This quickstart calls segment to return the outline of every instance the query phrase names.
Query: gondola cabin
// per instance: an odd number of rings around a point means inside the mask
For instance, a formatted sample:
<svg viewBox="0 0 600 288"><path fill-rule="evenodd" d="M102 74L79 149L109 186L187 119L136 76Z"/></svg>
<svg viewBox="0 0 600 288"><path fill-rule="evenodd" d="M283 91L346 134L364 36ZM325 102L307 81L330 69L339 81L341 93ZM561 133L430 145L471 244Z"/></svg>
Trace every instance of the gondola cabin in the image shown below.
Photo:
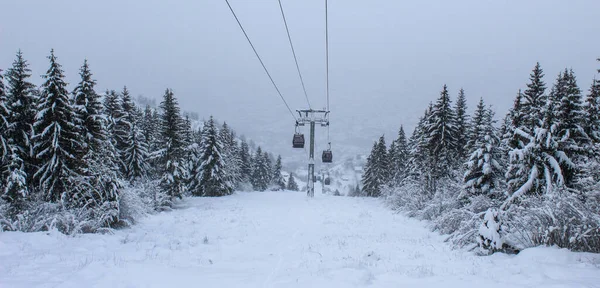
<svg viewBox="0 0 600 288"><path fill-rule="evenodd" d="M304 136L304 134L296 133L295 132L293 139L293 148L304 148L305 141Z"/></svg>
<svg viewBox="0 0 600 288"><path fill-rule="evenodd" d="M324 150L322 156L322 162L325 163L332 163L332 151L330 150Z"/></svg>

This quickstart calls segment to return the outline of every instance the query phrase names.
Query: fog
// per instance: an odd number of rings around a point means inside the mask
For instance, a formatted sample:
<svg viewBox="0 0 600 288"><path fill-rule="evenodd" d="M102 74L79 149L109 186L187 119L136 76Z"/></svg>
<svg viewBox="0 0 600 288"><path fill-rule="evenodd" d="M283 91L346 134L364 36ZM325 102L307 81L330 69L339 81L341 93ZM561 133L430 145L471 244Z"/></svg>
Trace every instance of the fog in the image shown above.
<svg viewBox="0 0 600 288"><path fill-rule="evenodd" d="M382 134L393 138L402 123L409 134L429 102L437 98L443 85L447 84L454 98L462 86L472 109L480 97L496 108L497 116L502 117L510 106L518 89L525 87L531 70L538 60L546 74L545 80L549 87L560 71L566 67L574 69L583 92L587 90L600 65L594 60L599 57L598 16L600 1L461 1L329 0L331 141L337 158L369 151L373 140ZM72 87L78 80L78 70L84 59L88 59L100 92L109 89L120 90L125 84L133 94L160 100L166 88L172 88L183 110L196 112L204 118L213 115L221 121L225 120L238 131L274 152L296 159L305 157L305 151L292 151L291 143L294 121L264 72L224 1L195 1L121 0L87 1L69 0L47 1L19 0L0 3L0 69L8 69L20 48L33 69L33 82L40 84L47 68L49 51L53 47ZM298 77L277 0L229 0L292 110L307 106ZM312 108L323 108L325 104L325 49L324 0L282 0ZM325 130L318 127L318 149L323 149L326 142Z"/></svg>

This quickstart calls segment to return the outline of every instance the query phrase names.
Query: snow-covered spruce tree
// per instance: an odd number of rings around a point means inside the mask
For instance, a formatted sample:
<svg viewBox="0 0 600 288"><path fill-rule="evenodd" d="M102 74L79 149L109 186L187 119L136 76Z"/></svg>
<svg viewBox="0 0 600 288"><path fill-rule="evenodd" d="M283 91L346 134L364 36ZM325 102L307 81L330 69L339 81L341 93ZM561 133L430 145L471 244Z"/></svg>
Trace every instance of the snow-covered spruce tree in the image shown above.
<svg viewBox="0 0 600 288"><path fill-rule="evenodd" d="M266 151L264 151L263 155L264 159L264 163L266 171L268 171L267 176L267 188L272 183L273 171L272 156Z"/></svg>
<svg viewBox="0 0 600 288"><path fill-rule="evenodd" d="M387 164L388 166L387 151L384 136L381 136L378 142L375 142L370 154L367 159L367 162L364 168L364 172L362 178L362 182L363 186L362 191L362 195L370 197L377 197L381 196L381 190L383 185L388 182L386 182L388 178Z"/></svg>
<svg viewBox="0 0 600 288"><path fill-rule="evenodd" d="M299 191L299 188L297 184L293 175L293 173L290 173L287 183L287 190L294 191Z"/></svg>
<svg viewBox="0 0 600 288"><path fill-rule="evenodd" d="M159 124L155 120L153 116L154 109L151 108L150 105L146 105L143 114L143 118L140 128L145 139L149 147L149 151L153 151L156 146L157 134Z"/></svg>
<svg viewBox="0 0 600 288"><path fill-rule="evenodd" d="M459 91L459 92L455 106L456 120L455 127L456 125L457 139L456 143L457 149L457 155L456 157L458 162L463 162L467 159L470 148L467 144L469 140L468 135L470 121L469 116L467 113L467 104L465 95L463 87Z"/></svg>
<svg viewBox="0 0 600 288"><path fill-rule="evenodd" d="M7 97L7 107L11 112L11 116L8 121L12 124L7 136L11 140L16 149L19 158L23 160L25 165L25 170L28 176L28 182L35 169L32 140L33 134L33 125L35 121L37 98L34 93L36 89L34 85L29 80L31 75L31 71L27 62L23 57L22 53L19 49L16 59L7 71L5 76L7 83L6 91Z"/></svg>
<svg viewBox="0 0 600 288"><path fill-rule="evenodd" d="M253 187L255 191L265 191L268 187L272 173L269 168L266 160L268 157L266 152L262 153L262 149L259 145L256 152L253 156L252 180L251 178Z"/></svg>
<svg viewBox="0 0 600 288"><path fill-rule="evenodd" d="M391 145L388 153L390 161L389 165L390 177L390 184L394 186L399 184L408 176L409 149L406 136L402 125L399 130L397 139L393 141Z"/></svg>
<svg viewBox="0 0 600 288"><path fill-rule="evenodd" d="M474 114L472 120L472 124L468 132L468 138L469 140L467 144L470 154L474 150L476 146L476 142L480 140L483 135L483 131L484 131L487 124L490 123L485 123L486 119L487 109L484 102L483 98L481 98L477 106Z"/></svg>
<svg viewBox="0 0 600 288"><path fill-rule="evenodd" d="M184 155L184 142L182 138L181 127L181 120L180 109L172 91L173 90L167 89L160 105L162 112L162 116L160 124L161 138L161 159L160 163L162 176L161 181L161 186L163 190L169 197L171 201L175 198L181 198L185 189L184 184L185 176L186 172L181 162ZM170 205L168 202L164 204Z"/></svg>
<svg viewBox="0 0 600 288"><path fill-rule="evenodd" d="M92 150L99 151L101 145L107 138L105 127L105 117L103 113L103 107L100 101L100 96L96 93L94 89L96 81L92 79L92 74L86 59L80 70L80 74L81 80L75 88L73 92L73 103L81 129L80 133L83 137L84 148L86 155L90 149Z"/></svg>
<svg viewBox="0 0 600 288"><path fill-rule="evenodd" d="M10 116L11 118L11 112L7 105L8 99L6 94L6 90L4 84L4 79L2 74L2 70L0 68L0 166L4 167L4 161L8 154L10 154L12 149L9 148L9 130L11 127ZM4 175L0 174L0 179L4 180Z"/></svg>
<svg viewBox="0 0 600 288"><path fill-rule="evenodd" d="M241 172L241 163L240 154L238 150L238 145L235 139L235 134L229 127L225 122L219 132L219 137L223 147L223 156L230 178L231 183L235 186L239 186L242 177Z"/></svg>
<svg viewBox="0 0 600 288"><path fill-rule="evenodd" d="M84 148L82 142L82 138L76 125L76 113L69 100L68 94L61 65L57 61L52 49L49 58L50 66L45 76L46 81L42 86L42 94L38 104L38 111L34 127L35 134L33 138L35 155L40 168L34 175L37 184L47 201L60 202L64 205L70 205L82 197L79 185L81 181L82 174L86 169L84 160L78 157Z"/></svg>
<svg viewBox="0 0 600 288"><path fill-rule="evenodd" d="M9 217L13 217L23 210L25 207L25 201L29 195L27 179L23 160L19 158L19 154L15 145L8 145L9 150L8 153L3 159L2 183L0 184L3 190L0 193L1 199L9 203Z"/></svg>
<svg viewBox="0 0 600 288"><path fill-rule="evenodd" d="M465 165L466 171L464 175L465 189L470 196L481 195L487 195L493 198L497 196L494 189L498 188L500 180L503 177L502 170L499 160L501 156L499 146L500 141L493 123L493 112L489 109L479 110L481 105L479 105L474 118L473 125L481 125L477 130L474 126L473 129L479 131L477 135L472 134L471 137L477 137L470 151L471 156ZM479 104L484 104L482 99Z"/></svg>
<svg viewBox="0 0 600 288"><path fill-rule="evenodd" d="M580 166L589 160L588 155L588 151L591 143L589 137L585 131L585 122L587 121L582 98L581 91L577 85L575 76L572 70L565 69L561 79L557 80L555 94L553 98L557 103L553 111L557 126L556 136L558 144L558 149L564 152L571 161L564 161L567 159L561 159L560 163L565 185L570 188L575 188L574 186L580 173Z"/></svg>
<svg viewBox="0 0 600 288"><path fill-rule="evenodd" d="M456 115L452 108L446 84L443 89L430 114L428 123L426 127L426 138L430 151L431 182L433 185L432 190L436 192L436 183L440 178L453 176L453 172L457 166L456 160L457 142L458 137L457 130L455 125L456 121Z"/></svg>
<svg viewBox="0 0 600 288"><path fill-rule="evenodd" d="M245 139L242 139L241 142L239 150L240 165L241 181L243 183L248 183L251 181L252 177L252 167L250 151L248 144Z"/></svg>
<svg viewBox="0 0 600 288"><path fill-rule="evenodd" d="M278 156L273 169L273 174L271 183L274 186L279 190L285 190L286 188L285 182L283 178L282 171L282 162L281 155L278 155Z"/></svg>
<svg viewBox="0 0 600 288"><path fill-rule="evenodd" d="M144 179L148 175L149 166L147 162L148 156L147 144L142 134L135 121L134 121L129 132L128 145L124 152L124 161L126 169L125 173L126 179L133 182L138 179Z"/></svg>
<svg viewBox="0 0 600 288"><path fill-rule="evenodd" d="M428 173L427 169L428 165L429 148L425 136L426 136L425 131L426 124L433 105L430 105L430 109L426 110L424 115L420 118L418 123L409 139L408 144L409 149L408 176L412 181L419 181L425 184Z"/></svg>
<svg viewBox="0 0 600 288"><path fill-rule="evenodd" d="M126 123L132 124L137 121L137 116L138 114L137 109L134 102L133 101L129 91L125 85L121 93L121 98L122 110L124 114L125 119L124 119Z"/></svg>
<svg viewBox="0 0 600 288"><path fill-rule="evenodd" d="M523 99L523 95L520 90L519 90L513 104L513 107L509 111L505 119L505 122L502 128L502 144L501 148L503 152L503 162L506 163L508 162L508 152L513 149L522 147L524 146L518 134L514 134L516 129L523 126L524 120L524 112L522 103Z"/></svg>
<svg viewBox="0 0 600 288"><path fill-rule="evenodd" d="M548 101L543 111L544 116L540 127L535 129L535 134L532 135L520 129L514 130L520 137L524 139L525 146L522 148L515 148L509 152L509 164L506 174L510 196L500 208L504 210L519 197L526 194L532 194L537 195L551 191L554 185L559 186L564 186L564 181L563 174L560 165L564 162L572 162L563 151L559 150L559 146L553 133L557 130L556 120L554 116L555 101Z"/></svg>
<svg viewBox="0 0 600 288"><path fill-rule="evenodd" d="M523 122L519 128L527 133L533 134L536 127L540 127L543 116L543 109L546 103L545 91L546 87L543 81L543 71L538 61L530 76L530 83L526 84L528 88L523 92L522 112Z"/></svg>
<svg viewBox="0 0 600 288"><path fill-rule="evenodd" d="M594 78L588 94L586 98L586 104L585 111L586 113L585 130L588 135L596 144L600 143L600 81Z"/></svg>
<svg viewBox="0 0 600 288"><path fill-rule="evenodd" d="M209 120L205 123L202 136L202 148L201 146L202 155L198 160L197 165L194 169L192 175L192 180L190 188L192 194L196 196L215 197L229 195L233 193L233 186L230 175L228 173L225 160L222 156L223 149L218 129L215 124L212 115Z"/></svg>

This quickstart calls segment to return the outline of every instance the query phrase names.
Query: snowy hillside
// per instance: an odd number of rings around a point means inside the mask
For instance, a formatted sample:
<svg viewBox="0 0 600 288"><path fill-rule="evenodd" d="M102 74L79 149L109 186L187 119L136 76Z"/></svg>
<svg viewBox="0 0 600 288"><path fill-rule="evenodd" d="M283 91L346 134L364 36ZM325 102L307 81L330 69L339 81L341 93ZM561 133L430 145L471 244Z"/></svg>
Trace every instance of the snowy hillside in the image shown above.
<svg viewBox="0 0 600 288"><path fill-rule="evenodd" d="M563 249L541 247L526 250L516 256L498 253L488 257L481 257L465 251L453 250L444 242L444 238L429 231L422 222L393 213L377 199L327 196L317 191L313 200L298 192L238 193L228 197L184 199L174 211L147 217L131 229L117 230L114 235L86 234L69 237L55 231L32 233L10 232L0 233L0 287L243 287L524 287L596 287L600 281L600 254L576 253Z"/></svg>

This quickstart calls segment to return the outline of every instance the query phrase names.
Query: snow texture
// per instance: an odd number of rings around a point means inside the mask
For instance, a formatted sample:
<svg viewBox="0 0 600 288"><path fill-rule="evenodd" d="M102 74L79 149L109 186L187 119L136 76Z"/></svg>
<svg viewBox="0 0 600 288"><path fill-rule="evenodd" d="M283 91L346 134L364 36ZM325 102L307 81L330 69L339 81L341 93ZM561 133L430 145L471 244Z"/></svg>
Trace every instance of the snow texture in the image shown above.
<svg viewBox="0 0 600 288"><path fill-rule="evenodd" d="M285 192L241 193L219 198L187 198L177 203L172 211L146 217L130 229L117 230L113 235L85 234L66 236L55 231L31 233L11 232L0 233L0 287L281 287L516 287L598 287L600 280L600 254L570 252L565 249L542 247L527 249L516 255L496 254L484 257L460 250L453 250L444 241L444 237L430 232L423 222L393 213L377 198L337 197L316 193L313 199L306 198L305 193Z"/></svg>

